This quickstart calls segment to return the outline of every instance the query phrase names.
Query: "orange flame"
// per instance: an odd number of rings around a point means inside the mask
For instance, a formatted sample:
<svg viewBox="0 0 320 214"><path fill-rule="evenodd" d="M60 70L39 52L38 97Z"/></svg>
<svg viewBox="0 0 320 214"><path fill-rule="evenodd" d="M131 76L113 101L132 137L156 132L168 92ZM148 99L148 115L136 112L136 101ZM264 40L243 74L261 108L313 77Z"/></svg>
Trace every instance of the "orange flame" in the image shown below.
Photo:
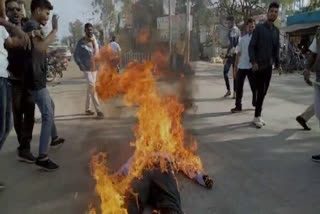
<svg viewBox="0 0 320 214"><path fill-rule="evenodd" d="M113 97L118 96L123 94L125 102L128 106L136 105L140 106L135 116L138 118L138 123L134 130L136 141L130 144L135 147L133 163L130 168L128 176L121 178L109 175L104 162L105 156L101 155L93 157L92 163L93 174L97 182L96 191L99 195L101 199L101 209L103 214L113 214L126 213L124 205L124 195L130 188L130 184L133 179L141 177L143 170L160 166L163 171L168 170L168 159L172 163L172 167L177 171L181 171L187 174L201 173L203 170L200 158L193 153L197 150L196 141L193 140L190 147L185 147L185 133L182 124L182 115L184 108L175 96L161 96L158 91L156 85L156 81L153 75L153 71L158 68L159 62L155 63L151 61L142 63L134 62L130 63L123 74L118 74L116 70L112 65L112 59L114 56L110 48L105 47L97 57L100 65L100 71L96 89L98 96L105 101ZM166 154L163 156L155 155L157 154ZM159 56L152 59L159 59Z"/></svg>
<svg viewBox="0 0 320 214"><path fill-rule="evenodd" d="M141 29L138 34L136 41L137 44L146 44L149 40L149 33L148 29L144 28L145 29Z"/></svg>

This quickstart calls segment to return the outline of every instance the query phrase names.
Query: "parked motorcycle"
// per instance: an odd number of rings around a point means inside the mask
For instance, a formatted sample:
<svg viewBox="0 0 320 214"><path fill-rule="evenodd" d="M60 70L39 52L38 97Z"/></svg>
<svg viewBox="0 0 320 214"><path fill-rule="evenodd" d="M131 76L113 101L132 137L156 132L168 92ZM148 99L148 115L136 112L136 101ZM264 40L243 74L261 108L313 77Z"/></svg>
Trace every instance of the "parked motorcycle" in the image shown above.
<svg viewBox="0 0 320 214"><path fill-rule="evenodd" d="M48 63L47 76L46 78L48 82L51 82L55 80L57 76L57 75L61 78L63 78L63 71L67 71L68 61L65 57L59 55L58 52L56 52L54 51L49 54L48 55Z"/></svg>

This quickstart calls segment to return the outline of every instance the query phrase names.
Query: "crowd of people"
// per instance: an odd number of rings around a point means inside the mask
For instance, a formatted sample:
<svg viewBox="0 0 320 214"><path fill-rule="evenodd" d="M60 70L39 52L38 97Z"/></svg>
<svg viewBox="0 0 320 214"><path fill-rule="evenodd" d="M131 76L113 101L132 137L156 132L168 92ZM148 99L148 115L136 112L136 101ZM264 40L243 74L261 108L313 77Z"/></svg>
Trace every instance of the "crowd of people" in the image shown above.
<svg viewBox="0 0 320 214"><path fill-rule="evenodd" d="M279 30L274 24L278 16L279 8L279 3L271 3L267 15L267 21L256 26L254 20L250 18L246 21L244 31L242 37L239 29L236 26L233 17L228 17L229 34L230 45L227 52L223 73L227 89L227 92L224 97L229 97L231 94L228 74L231 67L233 67L234 85L234 92L233 97L235 100L235 108L230 109L232 113L238 113L242 112L242 103L244 82L246 77L248 77L249 82L252 93L252 104L255 108L255 113L253 123L257 128L263 128L267 124L261 117L263 108L263 104L269 88L270 83L274 66L278 70L280 61L279 57L280 45L280 35ZM320 121L320 87L319 89L320 81L320 26L309 49L310 53L307 67L304 72L304 77L307 84L315 87L314 103L302 114L296 118L297 122L306 130L311 130L307 123L315 114ZM316 72L316 80L312 83L310 80L310 71ZM312 161L320 162L320 155L316 155L312 157Z"/></svg>

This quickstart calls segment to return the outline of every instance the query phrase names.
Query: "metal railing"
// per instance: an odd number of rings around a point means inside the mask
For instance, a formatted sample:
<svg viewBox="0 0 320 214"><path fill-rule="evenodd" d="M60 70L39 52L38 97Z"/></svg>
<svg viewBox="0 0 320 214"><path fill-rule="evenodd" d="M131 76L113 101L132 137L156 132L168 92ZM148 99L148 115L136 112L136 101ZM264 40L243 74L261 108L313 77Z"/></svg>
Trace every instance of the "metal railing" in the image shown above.
<svg viewBox="0 0 320 214"><path fill-rule="evenodd" d="M128 53L123 53L122 58L122 67L124 67L130 62L135 61L142 62L146 60L150 60L151 59L151 55L150 53L136 52L126 52Z"/></svg>

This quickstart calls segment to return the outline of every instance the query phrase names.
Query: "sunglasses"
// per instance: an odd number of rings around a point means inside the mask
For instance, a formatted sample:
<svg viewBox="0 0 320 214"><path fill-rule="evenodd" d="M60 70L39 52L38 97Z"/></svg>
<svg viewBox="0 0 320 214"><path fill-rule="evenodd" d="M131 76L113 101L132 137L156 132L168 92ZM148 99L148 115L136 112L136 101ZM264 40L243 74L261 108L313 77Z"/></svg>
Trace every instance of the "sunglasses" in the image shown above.
<svg viewBox="0 0 320 214"><path fill-rule="evenodd" d="M8 6L7 10L10 12L15 12L13 11L20 12L21 10L21 8L15 7L9 8Z"/></svg>

